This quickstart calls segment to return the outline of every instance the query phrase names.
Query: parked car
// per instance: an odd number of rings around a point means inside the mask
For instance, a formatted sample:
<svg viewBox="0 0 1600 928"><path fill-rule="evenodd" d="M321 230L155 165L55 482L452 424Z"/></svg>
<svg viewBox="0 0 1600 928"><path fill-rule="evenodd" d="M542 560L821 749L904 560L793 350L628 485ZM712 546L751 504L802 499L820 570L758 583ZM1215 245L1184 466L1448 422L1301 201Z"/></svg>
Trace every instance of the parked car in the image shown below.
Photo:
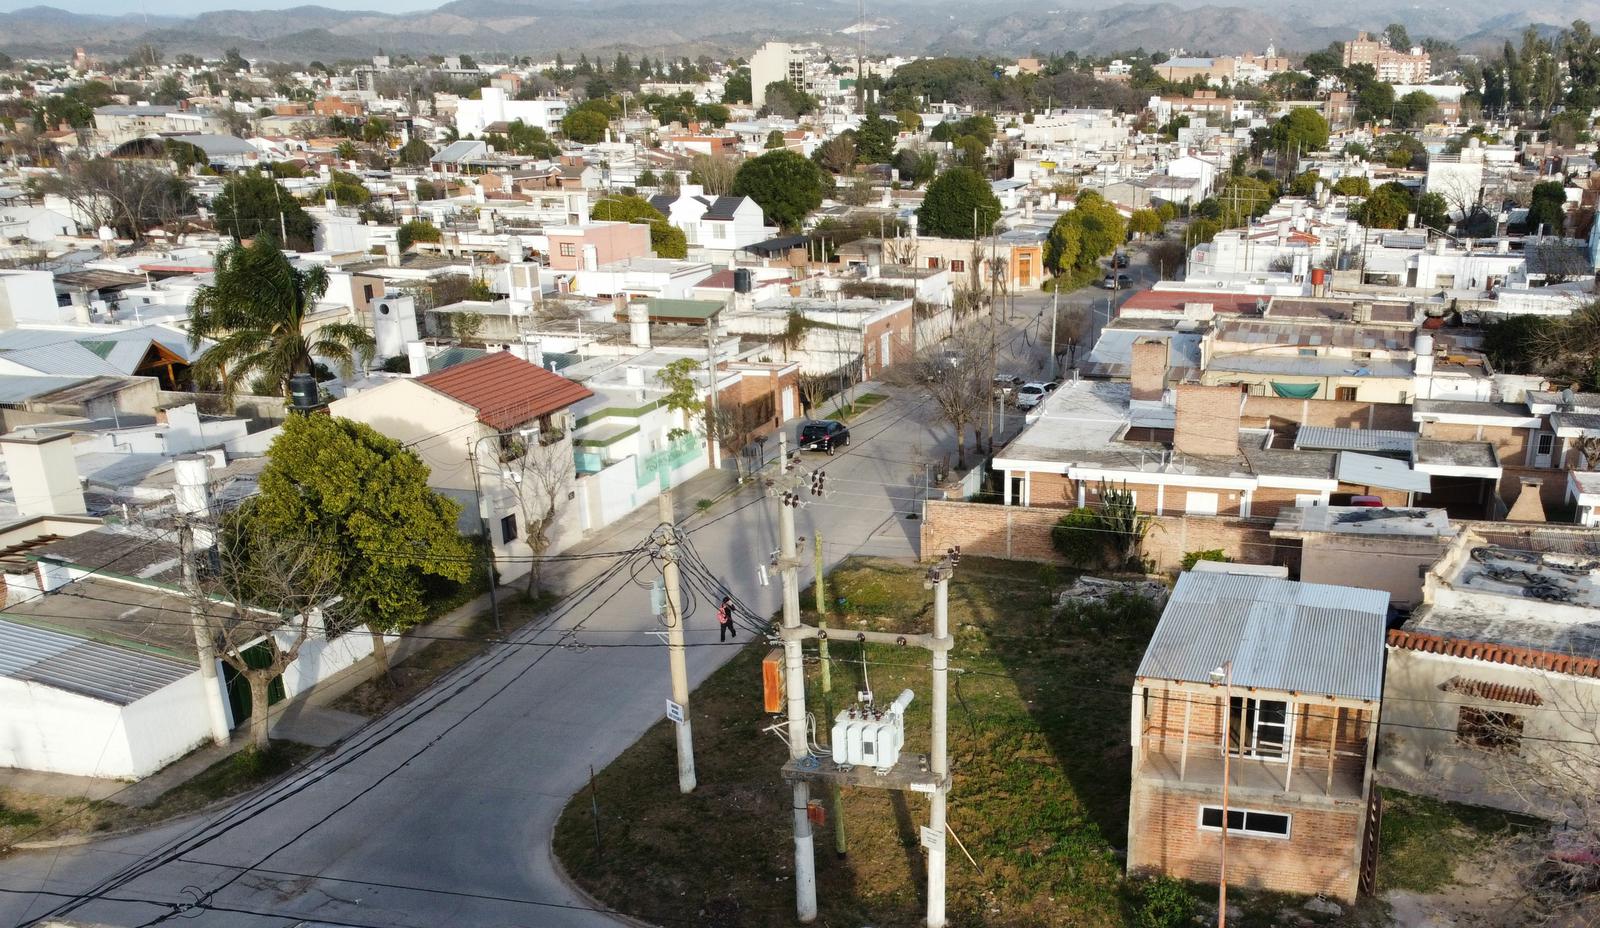
<svg viewBox="0 0 1600 928"><path fill-rule="evenodd" d="M847 426L835 420L818 420L805 423L801 426L798 438L798 449L808 451L819 451L832 455L838 447L848 446L850 442L850 433Z"/></svg>
<svg viewBox="0 0 1600 928"><path fill-rule="evenodd" d="M1019 409L1031 409L1039 405L1048 394L1055 388L1055 384L1043 382L1031 382L1020 387L1017 392L1016 405Z"/></svg>
<svg viewBox="0 0 1600 928"><path fill-rule="evenodd" d="M994 377L993 383L996 389L1002 396L1010 396L1017 386L1024 382L1021 377L1007 374L999 374Z"/></svg>
<svg viewBox="0 0 1600 928"><path fill-rule="evenodd" d="M1112 263L1113 268L1127 268L1130 264L1130 257L1125 253L1120 251L1113 254Z"/></svg>
<svg viewBox="0 0 1600 928"><path fill-rule="evenodd" d="M1104 278L1102 284L1103 288L1109 290L1115 290L1122 289L1132 286L1132 280L1130 275L1124 273L1115 275L1107 274Z"/></svg>

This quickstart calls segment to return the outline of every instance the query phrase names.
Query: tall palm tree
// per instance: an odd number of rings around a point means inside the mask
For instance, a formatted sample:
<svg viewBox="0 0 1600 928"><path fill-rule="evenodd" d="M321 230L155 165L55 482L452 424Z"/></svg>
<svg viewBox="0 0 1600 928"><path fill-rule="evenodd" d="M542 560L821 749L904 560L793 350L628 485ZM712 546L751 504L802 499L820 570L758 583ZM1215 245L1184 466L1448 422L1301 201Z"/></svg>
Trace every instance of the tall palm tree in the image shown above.
<svg viewBox="0 0 1600 928"><path fill-rule="evenodd" d="M271 238L263 235L249 244L231 243L217 254L213 282L198 289L190 310L190 344L196 348L203 339L216 340L192 365L196 379L222 383L224 396L231 400L240 384L259 378L275 384L286 397L291 375L314 372L316 357L339 363L347 373L357 361L370 363L375 346L372 334L355 322L325 323L306 335L303 324L330 283L322 266L295 267Z"/></svg>

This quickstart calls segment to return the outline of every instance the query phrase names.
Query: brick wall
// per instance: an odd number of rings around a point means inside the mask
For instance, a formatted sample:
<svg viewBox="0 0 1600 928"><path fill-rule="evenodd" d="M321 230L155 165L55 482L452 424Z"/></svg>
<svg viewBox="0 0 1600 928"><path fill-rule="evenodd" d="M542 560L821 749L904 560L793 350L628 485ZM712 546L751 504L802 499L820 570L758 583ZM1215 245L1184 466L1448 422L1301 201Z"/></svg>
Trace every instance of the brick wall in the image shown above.
<svg viewBox="0 0 1600 928"><path fill-rule="evenodd" d="M1168 341L1151 338L1142 338L1135 341L1132 347L1131 376L1131 398L1137 400L1161 400L1166 386L1168 367Z"/></svg>
<svg viewBox="0 0 1600 928"><path fill-rule="evenodd" d="M1242 415L1244 427L1269 427L1286 438L1280 440L1282 447L1289 447L1300 425L1414 431L1411 405L1327 400L1301 400L1272 396L1249 395L1246 399Z"/></svg>
<svg viewBox="0 0 1600 928"><path fill-rule="evenodd" d="M1291 835L1287 839L1249 836L1230 831L1228 843L1228 885L1309 895L1320 894L1347 902L1355 901L1358 883L1358 848L1365 805L1358 801L1323 807L1271 802L1235 795L1230 802L1231 807L1292 814ZM1177 789L1137 778L1132 789L1128 870L1133 873L1155 871L1190 880L1216 883L1221 839L1219 833L1198 828L1200 805L1220 805L1220 790L1189 788Z"/></svg>
<svg viewBox="0 0 1600 928"><path fill-rule="evenodd" d="M1345 783L1359 782L1363 775L1369 714L1358 710L1300 703L1294 707L1292 726L1295 778L1303 774L1324 783L1329 764L1326 752L1333 738L1335 776ZM1223 694L1220 686L1213 698L1151 684L1145 705L1144 734L1151 739L1145 749L1175 757L1180 756L1186 712L1188 716L1191 757L1217 756L1222 735ZM1253 692L1257 698L1274 699L1272 692ZM1285 701L1293 701L1289 694L1280 694Z"/></svg>
<svg viewBox="0 0 1600 928"><path fill-rule="evenodd" d="M1241 392L1234 386L1207 387L1185 383L1177 389L1174 447L1179 452L1196 455L1232 457L1239 453L1238 438Z"/></svg>
<svg viewBox="0 0 1600 928"><path fill-rule="evenodd" d="M959 544L965 554L1045 562L1061 562L1050 540L1051 529L1063 514L1062 509L929 500L925 506L921 529L921 550L931 554ZM1159 517L1144 543L1145 556L1154 560L1157 571L1172 572L1178 570L1185 552L1220 549L1236 562L1287 566L1293 574L1299 567L1299 544L1271 539L1269 520L1173 516ZM1040 486L1035 474L1035 501Z"/></svg>

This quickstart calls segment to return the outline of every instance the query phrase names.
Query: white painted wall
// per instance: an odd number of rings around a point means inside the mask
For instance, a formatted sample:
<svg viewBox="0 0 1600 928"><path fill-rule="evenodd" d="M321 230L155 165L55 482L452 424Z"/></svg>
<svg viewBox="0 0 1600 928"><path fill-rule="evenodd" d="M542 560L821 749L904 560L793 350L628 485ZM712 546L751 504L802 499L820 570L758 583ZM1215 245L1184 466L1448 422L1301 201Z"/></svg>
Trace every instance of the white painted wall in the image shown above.
<svg viewBox="0 0 1600 928"><path fill-rule="evenodd" d="M0 766L106 778L138 778L149 775L192 749L209 736L209 721L201 689L203 683L198 671L124 707L42 685L0 676Z"/></svg>

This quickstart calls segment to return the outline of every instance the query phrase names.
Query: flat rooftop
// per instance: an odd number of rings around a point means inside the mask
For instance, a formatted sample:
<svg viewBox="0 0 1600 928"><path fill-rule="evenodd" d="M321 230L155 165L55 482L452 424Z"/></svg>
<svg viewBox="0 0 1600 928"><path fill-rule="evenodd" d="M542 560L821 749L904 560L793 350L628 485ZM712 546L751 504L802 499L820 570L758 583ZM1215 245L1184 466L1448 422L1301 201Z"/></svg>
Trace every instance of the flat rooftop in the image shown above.
<svg viewBox="0 0 1600 928"><path fill-rule="evenodd" d="M1272 533L1314 533L1371 537L1446 538L1456 534L1445 510L1414 507L1383 508L1359 507L1304 506L1280 508Z"/></svg>

